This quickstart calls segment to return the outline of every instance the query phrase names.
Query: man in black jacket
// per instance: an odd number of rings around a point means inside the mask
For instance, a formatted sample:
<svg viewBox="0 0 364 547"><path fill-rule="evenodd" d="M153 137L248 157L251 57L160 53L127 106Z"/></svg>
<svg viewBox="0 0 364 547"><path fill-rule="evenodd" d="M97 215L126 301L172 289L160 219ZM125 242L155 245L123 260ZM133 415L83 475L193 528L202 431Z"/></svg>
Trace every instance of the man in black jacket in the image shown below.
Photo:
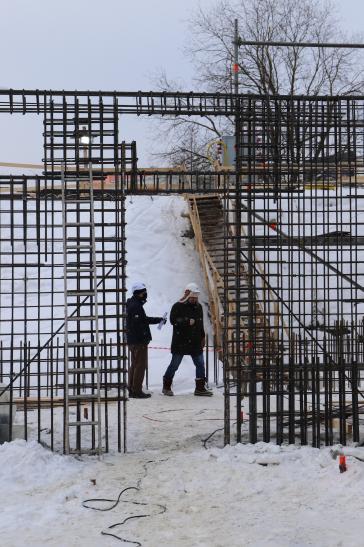
<svg viewBox="0 0 364 547"><path fill-rule="evenodd" d="M129 398L147 398L152 395L144 393L142 389L145 372L148 364L148 345L152 339L149 324L157 324L164 320L162 317L147 317L143 307L147 299L147 291L144 283L139 282L132 285L133 296L127 300L126 307L127 316L126 318L127 340L131 356L131 364L129 374Z"/></svg>
<svg viewBox="0 0 364 547"><path fill-rule="evenodd" d="M174 375L179 367L184 355L191 355L194 364L196 368L196 386L194 394L197 396L213 396L212 392L206 389L205 382L206 382L203 349L205 342L205 334L203 320L203 312L201 304L197 301L200 292L198 286L194 283L190 283L186 287L183 297L173 305L170 315L170 321L173 326L173 334L171 348L172 358L163 378L163 395L174 396L173 392L171 388Z"/></svg>

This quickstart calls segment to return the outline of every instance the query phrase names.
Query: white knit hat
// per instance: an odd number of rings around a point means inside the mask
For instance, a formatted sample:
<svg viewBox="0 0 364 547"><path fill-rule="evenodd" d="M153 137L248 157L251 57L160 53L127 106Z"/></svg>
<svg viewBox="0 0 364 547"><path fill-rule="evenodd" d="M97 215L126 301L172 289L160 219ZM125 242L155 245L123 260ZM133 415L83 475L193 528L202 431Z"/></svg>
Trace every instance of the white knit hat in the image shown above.
<svg viewBox="0 0 364 547"><path fill-rule="evenodd" d="M189 283L185 288L185 290L184 294L179 301L180 303L184 303L191 297L199 298L198 297L200 293L200 290L197 284L193 283Z"/></svg>
<svg viewBox="0 0 364 547"><path fill-rule="evenodd" d="M186 291L189 291L198 294L200 293L200 290L197 284L192 282L193 283L189 283L185 288Z"/></svg>
<svg viewBox="0 0 364 547"><path fill-rule="evenodd" d="M142 282L135 282L132 286L132 292L134 293L136 291L144 290L146 289L146 285Z"/></svg>

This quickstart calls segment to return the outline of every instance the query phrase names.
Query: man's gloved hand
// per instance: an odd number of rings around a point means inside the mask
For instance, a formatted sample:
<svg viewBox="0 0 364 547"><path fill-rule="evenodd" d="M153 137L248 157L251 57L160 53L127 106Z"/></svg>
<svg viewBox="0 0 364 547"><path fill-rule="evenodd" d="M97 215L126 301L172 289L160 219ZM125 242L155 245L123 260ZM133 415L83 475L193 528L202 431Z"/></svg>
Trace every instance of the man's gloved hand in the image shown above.
<svg viewBox="0 0 364 547"><path fill-rule="evenodd" d="M206 342L205 336L204 335L201 340L202 349L203 347L204 349Z"/></svg>

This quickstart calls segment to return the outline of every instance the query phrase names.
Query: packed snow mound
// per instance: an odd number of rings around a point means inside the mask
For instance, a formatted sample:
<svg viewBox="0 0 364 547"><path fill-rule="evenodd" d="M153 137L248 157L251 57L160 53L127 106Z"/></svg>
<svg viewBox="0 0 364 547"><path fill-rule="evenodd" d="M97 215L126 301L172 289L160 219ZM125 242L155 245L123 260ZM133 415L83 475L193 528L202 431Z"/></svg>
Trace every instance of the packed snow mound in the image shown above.
<svg viewBox="0 0 364 547"><path fill-rule="evenodd" d="M179 413L186 423L171 439L171 448L161 443L163 448L121 455L106 455L100 463L94 458L85 458L81 461L55 455L36 444L17 441L1 446L0 459L5 500L0 521L1 546L16 547L25 543L33 547L41 545L59 547L87 545L93 547L117 545L116 539L101 535L102 531L111 532L131 542L139 542L146 547L239 547L243 546L266 547L322 547L357 546L362 544L363 527L360 515L363 509L364 466L354 456L347 456L348 472L341 474L329 448L320 450L308 447L281 446L263 443L203 449L200 441L211 427L211 422L194 422L196 415L187 410ZM154 445L169 432L167 422L154 424L145 420L144 437L154 437ZM106 513L83 508L82 501L91 498L99 500L88 504L98 508L108 508L124 488L139 487L125 493L117 507ZM140 415L139 411L129 414L135 433L140 432ZM155 397L149 402L149 413L158 412L159 399ZM128 516L149 515L139 519L132 519L110 530L109 526L123 522ZM172 447L179 434L180 447ZM346 449L360 455L362 449ZM160 507L167 510L162 514Z"/></svg>
<svg viewBox="0 0 364 547"><path fill-rule="evenodd" d="M10 443L6 442L0 446L0 479L3 489L8 487L12 490L24 490L25 485L35 485L39 488L45 488L57 481L62 481L68 476L73 476L77 474L84 464L71 457L63 456L55 454L43 448L41 445L34 441L27 442L23 440L16 440Z"/></svg>

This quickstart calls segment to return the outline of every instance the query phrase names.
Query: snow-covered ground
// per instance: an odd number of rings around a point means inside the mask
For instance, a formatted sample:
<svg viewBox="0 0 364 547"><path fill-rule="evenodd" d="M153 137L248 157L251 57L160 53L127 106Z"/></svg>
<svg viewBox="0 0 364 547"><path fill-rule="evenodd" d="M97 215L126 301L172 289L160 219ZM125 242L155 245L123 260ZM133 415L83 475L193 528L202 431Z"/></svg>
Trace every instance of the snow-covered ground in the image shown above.
<svg viewBox="0 0 364 547"><path fill-rule="evenodd" d="M126 544L150 547L241 547L250 546L295 547L312 546L323 547L363 545L364 531L363 512L364 463L347 456L347 473L340 474L337 460L332 459L329 449L282 447L260 443L256 445L239 445L222 448L222 439L220 431L208 441L206 450L201 441L221 425L223 399L220 393L206 400L183 393L167 399L155 391L149 401L133 400L129 402L129 427L130 451L126 455L108 454L100 461L92 457L80 460L51 453L35 443L16 441L0 446L0 472L3 501L0 520L0 534L2 547L77 546L100 547L118 545L120 540L100 533L111 533L130 542ZM118 505L109 511L95 511L82 506L83 500L101 498L110 500L89 502L90 506L103 509L111 507L121 491L129 487L139 488L123 492ZM128 521L113 528L108 527L136 515L145 515Z"/></svg>
<svg viewBox="0 0 364 547"><path fill-rule="evenodd" d="M361 513L364 509L364 463L351 456L347 457L348 472L340 474L337 460L331 457L330 450L288 446L278 447L272 444L242 445L223 447L223 393L215 388L213 398L200 398L192 396L194 367L187 357L176 375L173 398L161 396L161 378L168 363L171 328L168 324L160 331L152 327L153 340L150 348L149 387L153 394L150 400L131 400L128 404L128 454L110 452L100 461L93 457L76 459L51 453L36 443L19 440L0 446L0 476L3 501L0 514L0 546L5 547L73 547L105 547L122 544L149 547L243 547L364 546L364 525ZM182 198L162 197L157 198L139 197L127 200L128 286L136 279L147 283L149 295L146 310L149 315L161 315L177 300L188 282L194 281L204 287L192 239L180 236L188 227ZM121 495L119 503L109 511L96 511L84 507L82 502L89 498L108 499L86 503L100 509L110 508L123 490L134 487ZM201 299L206 311L207 296L203 289ZM248 428L248 415L244 410L244 430ZM363 449L357 448L350 453L361 456ZM202 442L219 429L207 442Z"/></svg>

